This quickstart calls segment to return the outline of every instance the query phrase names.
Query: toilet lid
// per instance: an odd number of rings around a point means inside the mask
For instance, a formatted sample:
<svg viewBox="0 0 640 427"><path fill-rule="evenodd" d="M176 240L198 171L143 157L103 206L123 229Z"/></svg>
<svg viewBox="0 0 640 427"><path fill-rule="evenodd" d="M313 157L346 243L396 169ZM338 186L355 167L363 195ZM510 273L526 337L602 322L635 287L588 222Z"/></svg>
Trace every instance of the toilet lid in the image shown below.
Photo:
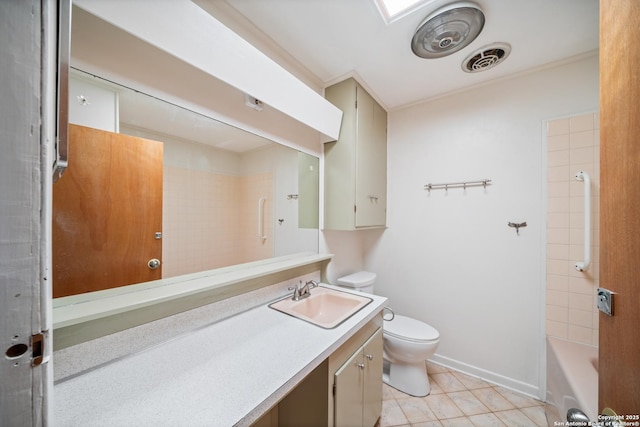
<svg viewBox="0 0 640 427"><path fill-rule="evenodd" d="M402 339L403 338L415 341L433 341L439 339L439 334L437 330L431 326L425 323L412 318L396 315L393 320L388 321L384 320L384 332L389 335Z"/></svg>

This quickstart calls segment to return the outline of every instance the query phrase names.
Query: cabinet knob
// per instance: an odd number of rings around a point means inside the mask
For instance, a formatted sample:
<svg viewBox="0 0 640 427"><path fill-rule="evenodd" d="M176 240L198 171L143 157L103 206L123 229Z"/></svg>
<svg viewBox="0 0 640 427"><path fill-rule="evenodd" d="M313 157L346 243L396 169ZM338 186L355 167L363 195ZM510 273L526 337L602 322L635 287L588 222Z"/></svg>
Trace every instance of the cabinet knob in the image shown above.
<svg viewBox="0 0 640 427"><path fill-rule="evenodd" d="M375 195L369 195L369 198L371 202L375 201L376 202L378 201L379 197Z"/></svg>
<svg viewBox="0 0 640 427"><path fill-rule="evenodd" d="M365 357L370 361L374 359L374 358L373 354L367 354Z"/></svg>
<svg viewBox="0 0 640 427"><path fill-rule="evenodd" d="M356 363L356 366L363 370L364 370L365 366L365 364L363 363Z"/></svg>

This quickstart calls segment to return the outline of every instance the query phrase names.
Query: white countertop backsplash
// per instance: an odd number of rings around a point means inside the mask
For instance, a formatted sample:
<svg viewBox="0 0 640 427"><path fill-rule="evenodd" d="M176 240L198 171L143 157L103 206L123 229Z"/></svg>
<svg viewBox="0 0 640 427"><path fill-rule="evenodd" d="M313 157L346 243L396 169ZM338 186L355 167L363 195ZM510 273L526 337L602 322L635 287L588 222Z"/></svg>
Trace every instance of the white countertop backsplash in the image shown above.
<svg viewBox="0 0 640 427"><path fill-rule="evenodd" d="M113 361L87 370L72 368L54 385L54 426L220 426L249 425L267 411L289 392L308 374L385 306L387 298L371 295L373 302L335 329L327 330L269 308L267 303L286 294L286 287L293 283L288 282L229 299L241 301L223 301L161 320L166 322L155 326L156 331L170 326L171 321L189 324L193 330L193 313L200 310L199 316L208 311L215 319L205 316L206 323L196 329L150 347L146 344L132 354L131 341L138 342L135 336L125 331L126 339L118 341L120 357ZM56 368L73 364L75 346L59 351L70 350L63 357L69 358L66 363L56 363ZM140 340L147 342L142 335L152 333L142 325L137 332ZM107 346L116 345L108 340L102 343ZM94 353L101 353L101 348L94 348Z"/></svg>

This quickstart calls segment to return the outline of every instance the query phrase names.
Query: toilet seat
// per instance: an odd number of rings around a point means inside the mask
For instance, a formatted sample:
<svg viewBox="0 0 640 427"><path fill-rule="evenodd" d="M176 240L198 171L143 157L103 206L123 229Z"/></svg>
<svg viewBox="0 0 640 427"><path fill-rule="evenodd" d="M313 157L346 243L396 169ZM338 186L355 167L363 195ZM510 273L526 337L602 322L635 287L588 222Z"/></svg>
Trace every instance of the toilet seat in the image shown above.
<svg viewBox="0 0 640 427"><path fill-rule="evenodd" d="M435 341L439 339L439 334L437 330L431 326L415 319L399 315L396 315L394 319L389 321L385 320L384 323L383 333L396 338L413 342L425 343Z"/></svg>

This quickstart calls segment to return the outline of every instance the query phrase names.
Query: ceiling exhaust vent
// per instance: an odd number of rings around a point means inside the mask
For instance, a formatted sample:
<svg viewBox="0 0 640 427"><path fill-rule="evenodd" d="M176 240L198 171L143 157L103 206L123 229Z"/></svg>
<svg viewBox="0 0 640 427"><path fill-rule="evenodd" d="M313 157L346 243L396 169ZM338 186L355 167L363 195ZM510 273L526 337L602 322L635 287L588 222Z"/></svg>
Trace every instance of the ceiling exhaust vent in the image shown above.
<svg viewBox="0 0 640 427"><path fill-rule="evenodd" d="M504 43L494 43L496 44L489 45L477 50L468 56L462 63L462 68L465 72L474 73L487 70L494 67L505 60L508 56L511 50L511 45Z"/></svg>
<svg viewBox="0 0 640 427"><path fill-rule="evenodd" d="M425 18L418 27L411 41L411 47L414 54L422 58L439 58L449 55L462 49L473 41L483 29L485 18L481 9L472 2L456 2L437 10Z"/></svg>

